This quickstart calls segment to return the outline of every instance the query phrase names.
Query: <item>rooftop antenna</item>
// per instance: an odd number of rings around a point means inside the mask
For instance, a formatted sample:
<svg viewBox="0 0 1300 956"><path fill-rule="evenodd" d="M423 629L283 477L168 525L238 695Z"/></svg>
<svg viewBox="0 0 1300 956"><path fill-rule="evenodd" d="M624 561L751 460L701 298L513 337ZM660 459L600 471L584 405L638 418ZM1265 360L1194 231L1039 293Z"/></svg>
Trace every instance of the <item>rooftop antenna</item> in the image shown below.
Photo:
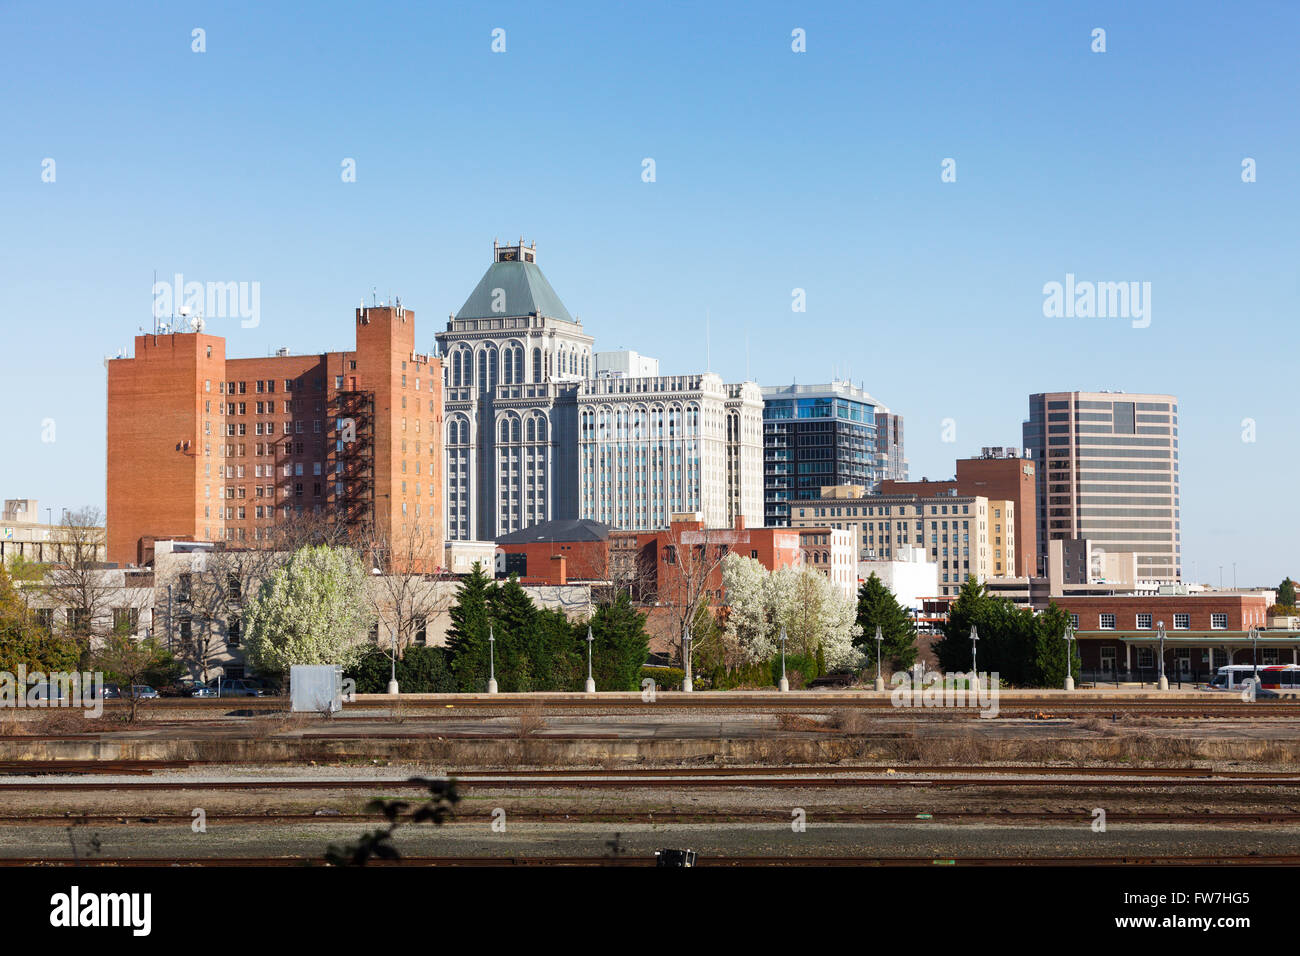
<svg viewBox="0 0 1300 956"><path fill-rule="evenodd" d="M749 334L747 329L745 338L746 352L746 381L752 380L750 370L750 355Z"/></svg>
<svg viewBox="0 0 1300 956"><path fill-rule="evenodd" d="M711 372L711 315L710 310L706 309L706 372Z"/></svg>

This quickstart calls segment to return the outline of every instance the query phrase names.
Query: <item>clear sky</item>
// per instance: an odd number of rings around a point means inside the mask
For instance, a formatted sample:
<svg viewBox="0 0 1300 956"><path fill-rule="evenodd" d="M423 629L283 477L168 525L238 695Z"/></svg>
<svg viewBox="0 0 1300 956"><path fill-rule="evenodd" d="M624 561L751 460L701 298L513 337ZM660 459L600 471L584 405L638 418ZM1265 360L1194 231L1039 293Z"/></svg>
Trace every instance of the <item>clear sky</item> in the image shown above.
<svg viewBox="0 0 1300 956"><path fill-rule="evenodd" d="M749 374L762 384L823 381L845 372L905 418L911 477L951 477L954 460L988 445L1019 445L1030 392L1101 388L1176 393L1181 404L1183 570L1201 580L1266 585L1299 573L1295 487L1300 448L1287 424L1294 388L1300 221L1300 61L1295 52L1300 5L1292 2L1055 3L537 3L509 4L5 2L0 8L0 211L4 313L0 497L38 497L43 509L104 503L105 359L151 323L152 276L261 284L260 325L211 321L233 357L346 348L352 343L352 309L374 290L415 310L421 348L467 296L489 263L493 238L537 240L539 265L601 349L632 348L660 358L665 373L702 369L710 316L712 368L732 380ZM1150 327L1121 318L1044 318L1043 286L1073 273L1081 280L1151 282ZM791 312L794 288L806 289L807 312ZM1257 182L1242 182L1243 159L1255 159ZM806 53L791 51L794 29L806 30ZM956 160L956 182L940 181L946 158ZM1092 52L1094 28L1105 29L1106 52ZM192 52L194 28L205 30L206 52ZM356 160L356 182L342 182L344 160ZM495 28L505 30L505 53L491 51ZM642 181L643 159L655 160L655 182ZM942 441L944 419L954 420L956 442Z"/></svg>

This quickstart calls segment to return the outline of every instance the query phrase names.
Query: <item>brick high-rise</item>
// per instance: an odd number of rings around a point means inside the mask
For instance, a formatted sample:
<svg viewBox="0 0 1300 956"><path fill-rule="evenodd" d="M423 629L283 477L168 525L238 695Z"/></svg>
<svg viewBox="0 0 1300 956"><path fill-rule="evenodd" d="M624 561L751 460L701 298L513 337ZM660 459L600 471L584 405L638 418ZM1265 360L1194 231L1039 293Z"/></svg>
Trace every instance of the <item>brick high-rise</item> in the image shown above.
<svg viewBox="0 0 1300 956"><path fill-rule="evenodd" d="M251 545L267 537L275 524L306 514L373 530L391 541L404 528L419 527L430 562L441 565L444 536L441 470L443 442L442 369L440 359L415 352L414 312L399 305L356 309L354 351L239 359L226 358L226 339L199 331L136 336L134 357L110 360L107 379L107 560L124 564L148 561L155 539L178 538Z"/></svg>
<svg viewBox="0 0 1300 956"><path fill-rule="evenodd" d="M992 500L1009 500L1014 502L1014 532L1016 555L1014 566L1008 572L1008 576L1035 577L1046 572L1039 569L1036 512L1036 467L1033 461L1018 457L1015 449L985 448L980 457L956 460L956 479L933 481L881 481L880 494L914 494L927 497L945 493L968 496L983 496Z"/></svg>

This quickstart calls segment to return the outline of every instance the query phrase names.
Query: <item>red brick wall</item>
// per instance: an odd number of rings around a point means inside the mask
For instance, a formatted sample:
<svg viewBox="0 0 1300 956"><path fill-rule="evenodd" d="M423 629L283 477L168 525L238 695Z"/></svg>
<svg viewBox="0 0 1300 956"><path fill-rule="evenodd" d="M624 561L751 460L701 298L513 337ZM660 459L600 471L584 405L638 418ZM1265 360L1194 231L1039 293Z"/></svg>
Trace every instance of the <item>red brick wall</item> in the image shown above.
<svg viewBox="0 0 1300 956"><path fill-rule="evenodd" d="M334 514L334 477L331 473L338 377L346 388L373 392L373 465L375 520L379 531L391 538L405 503L407 516L422 526L433 568L443 565L442 420L441 362L414 354L414 311L373 308L356 311L357 351L227 360L224 338L202 334L147 335L136 338L135 358L109 362L107 434L108 561L138 562L140 539L188 538L252 543L260 532L282 518L282 505ZM234 488L235 498L218 498L221 488ZM257 403L274 402L274 408L257 412ZM205 419L211 424L211 435L202 432ZM234 425L237 434L228 437L226 425ZM233 477L222 476L226 467L235 469ZM259 519L256 508L272 509Z"/></svg>
<svg viewBox="0 0 1300 956"><path fill-rule="evenodd" d="M1163 620L1169 637L1175 637L1174 613L1187 613L1190 617L1189 630L1211 630L1211 614L1227 613L1227 631L1247 631L1251 625L1264 627L1267 598L1261 595L1220 594L1211 593L1179 596L1123 597L1107 596L1053 597L1057 605L1068 613L1079 614L1079 631L1095 631L1099 629L1099 614L1110 613L1115 615L1115 630L1130 631L1136 629L1136 614L1151 613L1153 633L1157 622Z"/></svg>
<svg viewBox="0 0 1300 956"><path fill-rule="evenodd" d="M107 507L107 560L121 564L138 563L140 539L144 537L203 536L204 443L217 438L202 435L204 401L218 401L217 383L224 379L224 339L200 333L136 336L135 358L109 361L107 370L106 473Z"/></svg>

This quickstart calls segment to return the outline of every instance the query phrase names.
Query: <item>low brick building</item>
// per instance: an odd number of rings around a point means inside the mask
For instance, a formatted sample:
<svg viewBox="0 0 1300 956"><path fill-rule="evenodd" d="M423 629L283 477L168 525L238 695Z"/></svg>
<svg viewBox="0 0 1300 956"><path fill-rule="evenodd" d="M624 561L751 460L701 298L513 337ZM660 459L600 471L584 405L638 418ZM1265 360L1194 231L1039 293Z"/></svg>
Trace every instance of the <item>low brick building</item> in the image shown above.
<svg viewBox="0 0 1300 956"><path fill-rule="evenodd" d="M1103 680L1108 675L1129 675L1142 680L1159 674L1159 631L1164 628L1165 673L1170 679L1201 680L1219 667L1232 663L1251 663L1252 647L1250 628L1258 628L1259 663L1300 663L1300 631L1266 628L1266 613L1272 597L1267 593L1214 591L1187 594L1055 596L1053 602L1072 617L1084 672L1096 672Z"/></svg>

